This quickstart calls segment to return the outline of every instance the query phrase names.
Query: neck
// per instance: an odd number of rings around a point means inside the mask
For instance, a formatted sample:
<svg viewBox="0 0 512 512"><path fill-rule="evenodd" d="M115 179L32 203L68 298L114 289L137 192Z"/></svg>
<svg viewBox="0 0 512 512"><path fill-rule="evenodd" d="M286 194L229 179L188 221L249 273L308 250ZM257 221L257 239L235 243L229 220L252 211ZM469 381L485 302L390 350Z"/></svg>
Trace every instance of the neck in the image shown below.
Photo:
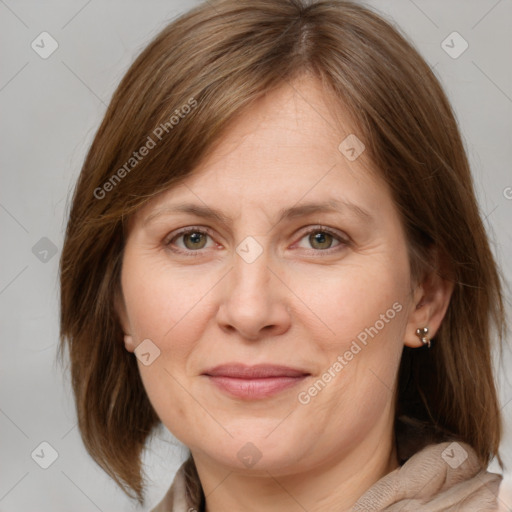
<svg viewBox="0 0 512 512"><path fill-rule="evenodd" d="M305 471L276 476L270 471L261 471L258 475L239 473L227 468L221 468L216 464L205 458L194 456L198 473L206 498L206 512L218 512L228 510L250 512L264 510L270 512L287 512L305 510L309 512L340 511L349 511L360 496L378 480L398 466L397 456L393 440L392 430L384 436L381 429L379 434L368 437L356 447L352 449L341 458L336 454L333 458Z"/></svg>

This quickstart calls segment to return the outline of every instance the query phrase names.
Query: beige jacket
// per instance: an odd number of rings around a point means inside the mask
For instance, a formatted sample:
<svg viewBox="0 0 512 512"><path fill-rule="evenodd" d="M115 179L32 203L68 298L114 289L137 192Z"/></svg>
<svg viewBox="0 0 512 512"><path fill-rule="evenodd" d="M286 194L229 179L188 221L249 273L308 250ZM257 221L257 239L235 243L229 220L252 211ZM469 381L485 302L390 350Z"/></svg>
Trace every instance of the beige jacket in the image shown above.
<svg viewBox="0 0 512 512"><path fill-rule="evenodd" d="M498 511L497 497L502 476L488 472L480 466L475 451L465 443L445 442L429 445L409 458L404 464L379 480L361 496L353 508L353 512L375 512L379 511L398 512L453 512L457 511L472 512ZM179 469L169 490L163 499L151 512L201 512L199 503L192 502L187 496L184 463Z"/></svg>

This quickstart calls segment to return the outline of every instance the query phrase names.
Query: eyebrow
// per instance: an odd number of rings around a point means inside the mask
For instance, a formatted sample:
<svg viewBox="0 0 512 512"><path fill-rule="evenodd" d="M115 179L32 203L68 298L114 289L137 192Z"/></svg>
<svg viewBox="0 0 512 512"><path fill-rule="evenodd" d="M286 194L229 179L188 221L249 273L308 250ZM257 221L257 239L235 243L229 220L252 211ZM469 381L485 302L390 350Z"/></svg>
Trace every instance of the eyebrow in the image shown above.
<svg viewBox="0 0 512 512"><path fill-rule="evenodd" d="M321 203L309 203L281 209L278 213L276 224L284 220L290 220L299 217L317 213L341 213L345 210L349 211L357 217L366 222L374 220L368 211L357 205L351 202L343 200L332 200ZM147 216L143 221L143 226L145 226L154 219L163 215L178 213L184 213L191 214L206 219L214 220L225 226L229 226L231 218L222 212L211 208L205 205L200 205L192 203L182 203L179 204L163 206Z"/></svg>

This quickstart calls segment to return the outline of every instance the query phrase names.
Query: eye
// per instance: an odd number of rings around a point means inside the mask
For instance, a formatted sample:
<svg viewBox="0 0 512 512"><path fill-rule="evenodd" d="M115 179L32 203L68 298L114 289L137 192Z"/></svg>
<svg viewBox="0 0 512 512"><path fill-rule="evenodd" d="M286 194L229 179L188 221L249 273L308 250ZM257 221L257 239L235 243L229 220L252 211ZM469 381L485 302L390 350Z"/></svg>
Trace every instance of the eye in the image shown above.
<svg viewBox="0 0 512 512"><path fill-rule="evenodd" d="M165 246L175 246L171 248L177 252L194 252L212 246L213 242L208 232L203 229L192 227L183 230L179 233L175 234L165 242ZM207 247L209 237L212 243Z"/></svg>
<svg viewBox="0 0 512 512"><path fill-rule="evenodd" d="M316 251L325 251L329 249L334 249L340 246L348 245L349 242L340 235L325 227L317 227L310 230L304 234L298 243L298 246L308 249L312 248ZM309 247L303 245L305 240Z"/></svg>
<svg viewBox="0 0 512 512"><path fill-rule="evenodd" d="M164 243L168 247L175 252L188 255L199 255L201 250L211 248L216 246L209 231L204 228L190 226L170 235ZM342 248L350 243L348 239L328 228L323 226L317 226L303 234L296 246L315 252L330 252Z"/></svg>

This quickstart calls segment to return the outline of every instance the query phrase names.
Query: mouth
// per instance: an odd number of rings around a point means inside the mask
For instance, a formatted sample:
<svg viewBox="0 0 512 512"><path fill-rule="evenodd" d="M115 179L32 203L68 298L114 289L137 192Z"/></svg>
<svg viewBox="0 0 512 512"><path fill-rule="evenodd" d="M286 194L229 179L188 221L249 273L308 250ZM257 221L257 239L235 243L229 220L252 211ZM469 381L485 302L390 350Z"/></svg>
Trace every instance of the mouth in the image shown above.
<svg viewBox="0 0 512 512"><path fill-rule="evenodd" d="M310 373L301 369L284 366L262 364L253 366L249 366L241 363L231 363L214 367L202 373L219 390L233 397L249 400L261 399L269 397L291 388L301 383Z"/></svg>

